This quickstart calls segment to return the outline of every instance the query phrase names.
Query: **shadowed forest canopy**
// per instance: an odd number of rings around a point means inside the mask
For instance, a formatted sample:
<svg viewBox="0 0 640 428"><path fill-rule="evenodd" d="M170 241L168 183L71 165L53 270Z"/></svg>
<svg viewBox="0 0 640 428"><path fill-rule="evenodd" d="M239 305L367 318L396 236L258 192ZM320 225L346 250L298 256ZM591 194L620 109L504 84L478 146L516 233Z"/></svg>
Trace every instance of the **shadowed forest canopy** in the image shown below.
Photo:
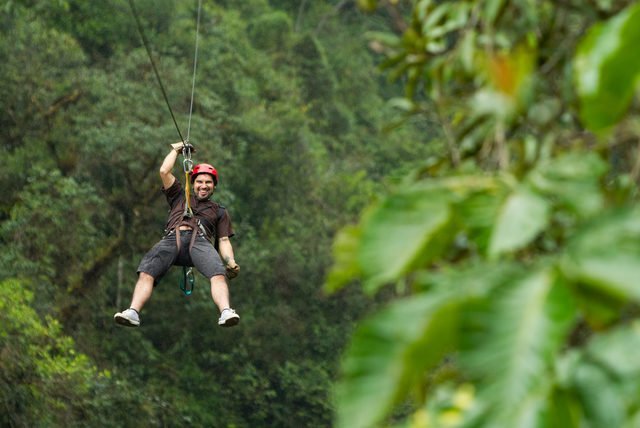
<svg viewBox="0 0 640 428"><path fill-rule="evenodd" d="M637 427L640 423L640 360L632 357L640 344L638 313L640 266L640 213L636 204L640 167L637 86L639 79L640 7L628 0L565 1L471 0L203 0L190 141L197 149L192 160L214 164L220 175L213 199L226 207L233 220L235 257L242 270L230 283L232 302L243 320L237 328L220 329L206 279L197 274L194 293L186 298L179 289L181 269L174 268L156 288L138 329L117 328L112 315L129 304L140 259L162 235L168 211L157 170L178 136L127 0L6 0L0 8L0 188L0 426L337 427ZM135 4L179 128L184 132L189 121L198 1L136 0ZM183 181L181 164L173 173Z"/></svg>

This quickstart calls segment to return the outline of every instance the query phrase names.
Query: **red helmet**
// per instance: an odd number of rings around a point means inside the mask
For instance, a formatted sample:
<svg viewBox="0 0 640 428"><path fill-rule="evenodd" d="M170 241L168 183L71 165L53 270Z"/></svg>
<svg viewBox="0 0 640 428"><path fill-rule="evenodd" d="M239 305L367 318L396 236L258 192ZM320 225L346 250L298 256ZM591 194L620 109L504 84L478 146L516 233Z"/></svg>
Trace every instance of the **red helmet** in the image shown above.
<svg viewBox="0 0 640 428"><path fill-rule="evenodd" d="M197 175L202 174L210 174L213 178L214 184L217 185L218 179L218 174L216 169L212 165L202 163L204 164L198 164L193 167L191 174L191 182L193 183Z"/></svg>

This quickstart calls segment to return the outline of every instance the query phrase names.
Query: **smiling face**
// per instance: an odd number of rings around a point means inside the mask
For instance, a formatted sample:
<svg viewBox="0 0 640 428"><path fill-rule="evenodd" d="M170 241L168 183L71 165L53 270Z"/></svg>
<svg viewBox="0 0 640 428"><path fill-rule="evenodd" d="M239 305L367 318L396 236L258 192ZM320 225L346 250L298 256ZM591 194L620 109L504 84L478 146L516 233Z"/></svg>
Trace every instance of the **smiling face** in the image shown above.
<svg viewBox="0 0 640 428"><path fill-rule="evenodd" d="M210 198L213 193L215 186L214 181L212 176L208 174L198 174L193 183L193 190L195 197L199 200L206 200Z"/></svg>

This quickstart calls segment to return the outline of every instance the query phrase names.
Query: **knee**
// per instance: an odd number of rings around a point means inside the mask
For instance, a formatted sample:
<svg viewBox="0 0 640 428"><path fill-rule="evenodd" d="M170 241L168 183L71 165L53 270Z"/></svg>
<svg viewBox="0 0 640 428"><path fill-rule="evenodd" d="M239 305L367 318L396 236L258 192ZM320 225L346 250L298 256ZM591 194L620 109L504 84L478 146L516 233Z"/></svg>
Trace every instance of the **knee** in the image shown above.
<svg viewBox="0 0 640 428"><path fill-rule="evenodd" d="M218 284L222 284L226 285L226 282L225 275L214 275L210 280L212 286Z"/></svg>
<svg viewBox="0 0 640 428"><path fill-rule="evenodd" d="M153 284L155 280L155 278L149 274L144 272L140 272L139 275L138 282L141 283L148 283Z"/></svg>

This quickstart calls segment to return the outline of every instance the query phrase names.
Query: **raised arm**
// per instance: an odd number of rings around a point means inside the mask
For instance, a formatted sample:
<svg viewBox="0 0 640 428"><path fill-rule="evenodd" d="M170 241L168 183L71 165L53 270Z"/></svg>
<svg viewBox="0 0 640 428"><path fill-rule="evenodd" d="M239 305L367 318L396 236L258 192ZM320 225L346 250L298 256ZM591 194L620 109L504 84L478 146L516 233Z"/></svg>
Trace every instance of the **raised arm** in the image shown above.
<svg viewBox="0 0 640 428"><path fill-rule="evenodd" d="M164 189L168 189L174 183L176 179L172 172L174 166L178 156L182 152L183 142L179 142L172 144L172 150L167 154L162 163L159 172L162 182Z"/></svg>

